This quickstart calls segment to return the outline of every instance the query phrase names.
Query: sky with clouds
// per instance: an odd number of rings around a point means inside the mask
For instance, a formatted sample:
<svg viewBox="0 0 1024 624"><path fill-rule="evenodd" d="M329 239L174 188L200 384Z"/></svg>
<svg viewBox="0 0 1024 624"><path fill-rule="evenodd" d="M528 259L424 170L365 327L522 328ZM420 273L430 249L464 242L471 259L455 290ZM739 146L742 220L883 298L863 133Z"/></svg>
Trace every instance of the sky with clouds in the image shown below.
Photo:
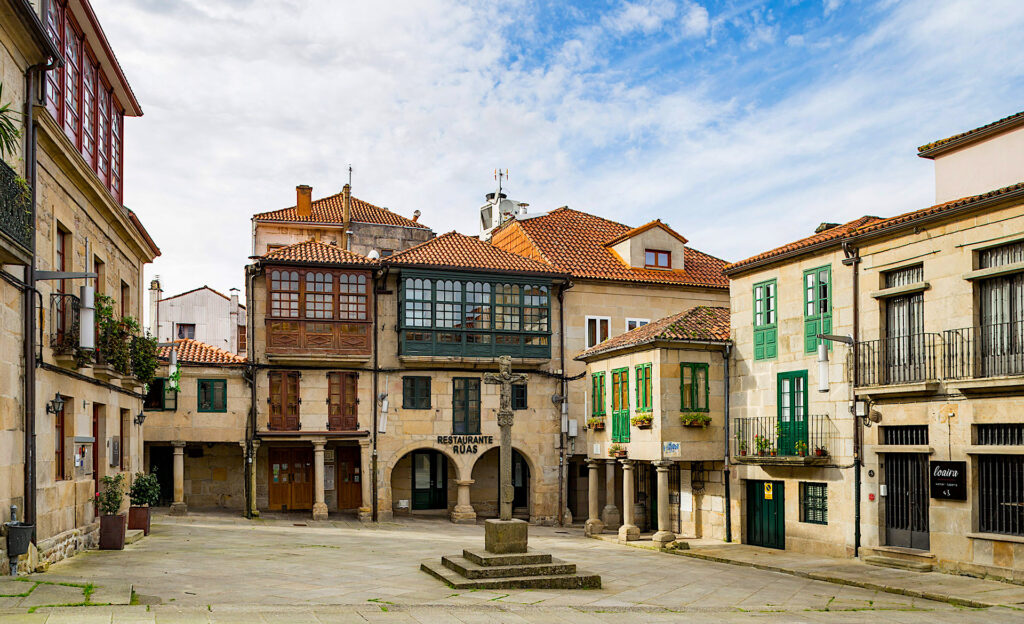
<svg viewBox="0 0 1024 624"><path fill-rule="evenodd" d="M315 198L340 191L353 164L353 195L409 216L417 208L434 231L476 233L477 211L498 167L511 171L505 190L536 213L566 205L635 226L660 217L702 250L732 261L809 234L821 221L841 221L865 214L892 215L934 203L932 162L916 158L916 146L1021 111L1024 82L1024 4L1018 0L719 0L466 3L446 0L363 2L280 0L91 0L146 115L125 123L125 202L138 213L164 253L146 272L159 275L168 294L207 284L222 291L243 285L253 213L294 205L296 184L311 184Z"/></svg>

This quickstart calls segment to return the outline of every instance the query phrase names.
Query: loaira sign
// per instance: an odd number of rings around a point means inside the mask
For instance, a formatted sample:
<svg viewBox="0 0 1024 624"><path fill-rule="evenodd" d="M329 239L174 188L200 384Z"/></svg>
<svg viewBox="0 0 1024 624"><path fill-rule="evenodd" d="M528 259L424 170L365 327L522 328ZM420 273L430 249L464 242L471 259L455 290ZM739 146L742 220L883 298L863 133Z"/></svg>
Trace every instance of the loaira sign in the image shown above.
<svg viewBox="0 0 1024 624"><path fill-rule="evenodd" d="M453 454L474 454L478 452L481 445L494 445L493 436L487 435L458 435L440 436L437 436L437 445L451 445Z"/></svg>
<svg viewBox="0 0 1024 624"><path fill-rule="evenodd" d="M966 461L930 461L930 494L932 498L950 500L966 500Z"/></svg>

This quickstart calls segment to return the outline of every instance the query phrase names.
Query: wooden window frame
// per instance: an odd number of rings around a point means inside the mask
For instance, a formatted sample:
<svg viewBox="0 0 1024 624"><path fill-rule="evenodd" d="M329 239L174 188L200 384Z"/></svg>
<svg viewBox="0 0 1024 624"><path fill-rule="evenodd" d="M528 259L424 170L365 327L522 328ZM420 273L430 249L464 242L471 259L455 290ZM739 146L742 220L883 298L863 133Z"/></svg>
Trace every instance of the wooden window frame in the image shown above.
<svg viewBox="0 0 1024 624"><path fill-rule="evenodd" d="M197 411L208 413L227 413L227 379L205 378L197 379ZM222 388L223 405L219 406L216 403L216 387ZM209 405L204 407L203 398L204 393L203 388L204 384L208 386Z"/></svg>
<svg viewBox="0 0 1024 624"><path fill-rule="evenodd" d="M148 392L146 398L143 399L144 403L143 409L149 411L176 411L177 407L177 392L168 388L167 384L168 378L157 378L151 380L151 390L156 387L158 381L161 389L160 407L146 407L145 402L148 398Z"/></svg>
<svg viewBox="0 0 1024 624"><path fill-rule="evenodd" d="M131 288L129 284L122 280L120 283L120 309L121 317L124 318L131 316Z"/></svg>
<svg viewBox="0 0 1024 624"><path fill-rule="evenodd" d="M247 352L247 325L242 324L237 326L237 334L236 345L238 353Z"/></svg>
<svg viewBox="0 0 1024 624"><path fill-rule="evenodd" d="M70 401L67 397L62 397L65 401L60 410L54 414L54 434L55 438L54 442L55 462L54 481L61 481L68 479L65 466L66 456L65 441L67 437L66 426L67 422L65 410Z"/></svg>
<svg viewBox="0 0 1024 624"><path fill-rule="evenodd" d="M778 355L778 287L776 278L773 278L754 283L752 289L753 304L752 309L752 316L754 340L754 360L768 360L775 359ZM757 316L763 312L763 317L760 323ZM770 286L772 294L767 294ZM759 296L759 288L763 294ZM759 303L762 305L759 311Z"/></svg>
<svg viewBox="0 0 1024 624"><path fill-rule="evenodd" d="M630 439L630 421L629 414L630 410L629 399L629 367L621 367L611 371L612 375L612 442L628 443Z"/></svg>
<svg viewBox="0 0 1024 624"><path fill-rule="evenodd" d="M513 384L512 389L511 405L513 410L524 410L528 408L528 388L527 384L523 383L521 384Z"/></svg>
<svg viewBox="0 0 1024 624"><path fill-rule="evenodd" d="M585 348L589 349L607 340L611 337L611 317L607 316L599 316L587 315L585 318ZM591 345L589 328L591 319L595 321L595 341ZM607 337L603 340L600 339L600 335L601 321L606 321Z"/></svg>
<svg viewBox="0 0 1024 624"><path fill-rule="evenodd" d="M680 364L680 410L686 412L710 412L709 369L709 363L685 362ZM704 379L703 391L704 405L700 405L701 389L696 381L698 371L702 371ZM690 372L690 391L686 390L686 371Z"/></svg>
<svg viewBox="0 0 1024 624"><path fill-rule="evenodd" d="M644 266L649 269L670 270L672 267L671 256L671 252L667 250L645 248L644 252L645 256ZM659 260L664 257L665 264L661 264ZM649 256L653 256L654 262L652 263Z"/></svg>
<svg viewBox="0 0 1024 624"><path fill-rule="evenodd" d="M418 410L422 410L431 409L432 402L431 389L431 377L427 376L403 376L403 401L402 405L403 409Z"/></svg>
<svg viewBox="0 0 1024 624"><path fill-rule="evenodd" d="M327 373L328 383L328 415L327 430L332 431L354 431L358 429L358 371L333 371Z"/></svg>
<svg viewBox="0 0 1024 624"><path fill-rule="evenodd" d="M180 339L190 339L195 340L195 335L196 323L174 323L174 328L175 340ZM191 336L181 336L179 331L183 328L191 328Z"/></svg>
<svg viewBox="0 0 1024 624"><path fill-rule="evenodd" d="M816 482L800 481L799 486L799 510L800 522L819 525L828 525L828 484L824 482ZM812 487L818 491L812 494L810 491Z"/></svg>
<svg viewBox="0 0 1024 624"><path fill-rule="evenodd" d="M340 322L351 323L370 323L369 314L372 279L367 271L357 270L273 266L266 269L267 305L267 319L286 321ZM279 316L274 313L272 301L272 293L297 294L297 316ZM329 294L331 301L331 316L322 318L307 315L307 305L310 301L309 297L320 296ZM293 272L297 274L297 290L274 289L273 284L275 272ZM330 293L307 289L307 275L330 275L332 279ZM363 293L342 292L342 277L346 278L344 284L348 286L348 276L354 276L363 280L361 284ZM354 318L347 317L341 308L355 304L357 313ZM361 303L346 300L349 298L362 299Z"/></svg>
<svg viewBox="0 0 1024 624"><path fill-rule="evenodd" d="M481 379L474 377L453 377L452 382L452 435L480 435L481 391ZM458 398L460 384L465 384L462 390L466 395L464 405L460 406ZM475 392L476 404L475 411L472 405L473 401L471 396ZM461 424L463 430L457 425Z"/></svg>
<svg viewBox="0 0 1024 624"><path fill-rule="evenodd" d="M606 414L606 402L605 371L591 373L591 416L598 417L604 417Z"/></svg>
<svg viewBox="0 0 1024 624"><path fill-rule="evenodd" d="M636 398L635 411L653 411L653 405L652 363L643 363L635 366L635 384Z"/></svg>
<svg viewBox="0 0 1024 624"><path fill-rule="evenodd" d="M831 265L825 265L803 271L803 280L802 285L804 296L803 306L804 310L804 353L815 353L819 342L826 344L828 349L832 350L832 341L818 340L817 333L830 334L832 330L832 305L834 294L833 290ZM821 290L821 286L825 287L826 293L823 298ZM825 282L821 281L822 274L825 274Z"/></svg>
<svg viewBox="0 0 1024 624"><path fill-rule="evenodd" d="M268 371L268 429L274 431L298 431L301 426L301 373L297 371ZM294 414L289 414L290 406L294 406ZM275 396L274 388L276 384L279 396ZM295 423L288 423L293 419Z"/></svg>
<svg viewBox="0 0 1024 624"><path fill-rule="evenodd" d="M628 332L641 327L650 323L650 319L632 318L627 318L625 321L625 331ZM630 327L631 322L636 325L634 327Z"/></svg>

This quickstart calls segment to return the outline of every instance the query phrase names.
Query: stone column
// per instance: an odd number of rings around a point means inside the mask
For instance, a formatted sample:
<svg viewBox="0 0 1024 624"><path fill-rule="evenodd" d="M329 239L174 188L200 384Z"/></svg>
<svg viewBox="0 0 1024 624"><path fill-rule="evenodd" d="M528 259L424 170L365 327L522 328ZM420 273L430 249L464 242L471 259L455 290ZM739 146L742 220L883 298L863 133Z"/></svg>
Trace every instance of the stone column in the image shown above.
<svg viewBox="0 0 1024 624"><path fill-rule="evenodd" d="M615 503L615 482L616 460L610 459L605 462L606 494L606 504L603 510L601 519L607 529L616 530L621 524L619 511Z"/></svg>
<svg viewBox="0 0 1024 624"><path fill-rule="evenodd" d="M585 524L585 534L589 536L602 533L605 527L599 516L600 507L598 498L599 496L599 468L602 461L595 459L588 459L587 464L589 469L588 476L588 518Z"/></svg>
<svg viewBox="0 0 1024 624"><path fill-rule="evenodd" d="M257 506L257 477L256 473L258 464L257 460L258 454L258 450L261 441L258 439L251 440L252 450L252 454L249 475L249 486L251 495L250 502L250 512L253 517L258 517L260 513Z"/></svg>
<svg viewBox="0 0 1024 624"><path fill-rule="evenodd" d="M369 439L364 439L359 441L360 447L360 464L359 471L361 491L361 504L358 513L358 519L363 522L372 522L372 503L373 493L372 486L373 482L372 459L372 451Z"/></svg>
<svg viewBox="0 0 1024 624"><path fill-rule="evenodd" d="M639 539L640 533L639 529L634 523L633 515L635 502L634 498L633 475L633 460L625 459L620 460L623 467L623 524L619 528L618 534L620 541L633 541Z"/></svg>
<svg viewBox="0 0 1024 624"><path fill-rule="evenodd" d="M325 438L316 438L312 440L314 448L314 502L312 516L314 520L326 520L328 517L328 510L325 500L325 493L324 489L325 483L324 471L325 473L324 455L326 440Z"/></svg>
<svg viewBox="0 0 1024 624"><path fill-rule="evenodd" d="M470 487L476 481L472 480L458 480L456 483L458 487L457 494L457 503L454 507L450 517L452 523L464 523L468 524L475 523L476 519L475 509L471 506Z"/></svg>
<svg viewBox="0 0 1024 624"><path fill-rule="evenodd" d="M672 461L663 460L654 463L657 473L657 531L652 538L656 545L663 546L675 540L676 536L670 529L668 478L668 470L674 465Z"/></svg>
<svg viewBox="0 0 1024 624"><path fill-rule="evenodd" d="M187 512L187 507L184 501L184 453L185 441L173 441L173 501L170 508L170 515L185 515Z"/></svg>

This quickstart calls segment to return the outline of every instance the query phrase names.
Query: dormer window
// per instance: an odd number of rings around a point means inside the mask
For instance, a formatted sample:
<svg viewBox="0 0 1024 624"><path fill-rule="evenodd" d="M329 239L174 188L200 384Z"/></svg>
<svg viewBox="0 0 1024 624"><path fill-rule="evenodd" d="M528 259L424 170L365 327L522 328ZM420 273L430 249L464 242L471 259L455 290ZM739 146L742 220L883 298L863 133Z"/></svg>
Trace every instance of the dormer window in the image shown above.
<svg viewBox="0 0 1024 624"><path fill-rule="evenodd" d="M669 251L650 249L645 249L645 268L662 269L671 269L671 255Z"/></svg>

